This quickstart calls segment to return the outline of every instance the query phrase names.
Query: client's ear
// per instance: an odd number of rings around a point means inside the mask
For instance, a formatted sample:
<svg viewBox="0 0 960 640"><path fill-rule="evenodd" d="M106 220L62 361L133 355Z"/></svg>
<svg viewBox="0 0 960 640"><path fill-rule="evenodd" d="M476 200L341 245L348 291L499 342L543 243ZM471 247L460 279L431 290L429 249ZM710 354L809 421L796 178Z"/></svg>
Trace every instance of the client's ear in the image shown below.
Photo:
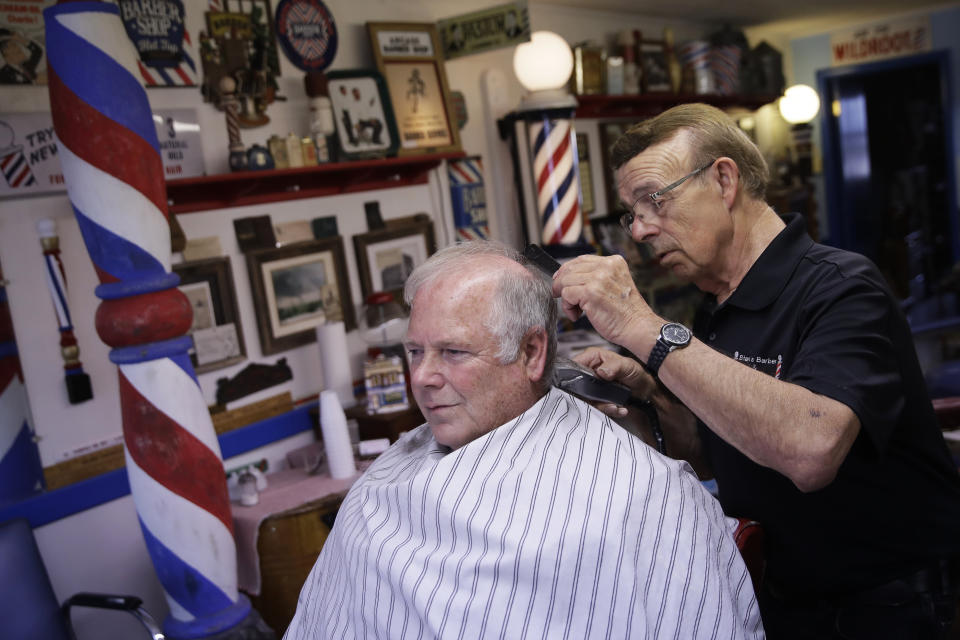
<svg viewBox="0 0 960 640"><path fill-rule="evenodd" d="M520 349L520 356L523 360L523 365L529 380L534 383L538 382L543 378L547 352L547 332L541 327L530 328L522 341Z"/></svg>

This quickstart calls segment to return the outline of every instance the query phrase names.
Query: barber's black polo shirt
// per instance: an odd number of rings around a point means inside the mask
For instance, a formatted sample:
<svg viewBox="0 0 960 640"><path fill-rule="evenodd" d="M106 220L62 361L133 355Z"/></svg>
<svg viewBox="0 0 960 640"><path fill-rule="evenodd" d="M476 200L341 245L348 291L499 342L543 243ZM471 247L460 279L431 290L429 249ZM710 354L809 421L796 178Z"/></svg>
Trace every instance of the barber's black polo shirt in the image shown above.
<svg viewBox="0 0 960 640"><path fill-rule="evenodd" d="M960 554L960 480L939 430L927 392L908 325L876 267L863 256L813 243L806 233L802 217L791 216L786 227L765 250L732 295L719 307L711 295L697 314L695 335L708 345L748 366L841 402L855 411L862 428L833 482L824 489L804 494L780 473L754 463L700 424L706 454L717 479L720 502L728 515L760 520L767 533L767 576L781 588L798 594L845 592L878 584L923 567L936 558ZM786 430L800 428L783 421L778 427ZM746 402L754 401L746 389Z"/></svg>

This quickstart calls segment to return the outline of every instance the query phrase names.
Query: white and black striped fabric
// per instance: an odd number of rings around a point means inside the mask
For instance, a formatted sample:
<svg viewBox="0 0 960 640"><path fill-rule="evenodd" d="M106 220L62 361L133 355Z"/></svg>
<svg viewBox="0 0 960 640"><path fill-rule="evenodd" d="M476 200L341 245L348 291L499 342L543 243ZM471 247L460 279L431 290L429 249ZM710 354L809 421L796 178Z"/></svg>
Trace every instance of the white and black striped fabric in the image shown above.
<svg viewBox="0 0 960 640"><path fill-rule="evenodd" d="M717 501L704 489L687 464L660 455L588 405L555 388L523 415L454 451L437 444L426 424L406 435L381 456L355 484L342 504L335 526L301 592L297 611L286 633L285 640L325 639L528 638L560 639L611 638L763 638L763 630L749 575L731 536L735 522L724 517Z"/></svg>

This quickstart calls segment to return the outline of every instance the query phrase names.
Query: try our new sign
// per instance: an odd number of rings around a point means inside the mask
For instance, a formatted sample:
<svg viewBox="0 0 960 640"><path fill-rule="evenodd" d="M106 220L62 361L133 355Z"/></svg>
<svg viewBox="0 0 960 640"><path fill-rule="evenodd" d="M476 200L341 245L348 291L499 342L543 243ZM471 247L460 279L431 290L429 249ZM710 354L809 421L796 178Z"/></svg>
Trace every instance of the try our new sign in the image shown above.
<svg viewBox="0 0 960 640"><path fill-rule="evenodd" d="M57 153L58 148L50 113L0 113L0 197L9 196L16 197L39 193L62 191L66 189ZM192 109L155 110L153 115L166 179L172 179L204 175L204 168L200 131L196 110Z"/></svg>

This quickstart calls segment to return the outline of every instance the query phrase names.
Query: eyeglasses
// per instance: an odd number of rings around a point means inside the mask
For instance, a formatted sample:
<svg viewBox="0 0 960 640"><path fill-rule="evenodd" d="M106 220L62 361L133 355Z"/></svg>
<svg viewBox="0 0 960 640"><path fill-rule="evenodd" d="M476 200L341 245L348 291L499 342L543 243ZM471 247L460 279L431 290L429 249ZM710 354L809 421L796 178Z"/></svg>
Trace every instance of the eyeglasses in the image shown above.
<svg viewBox="0 0 960 640"><path fill-rule="evenodd" d="M632 232L632 227L635 219L638 218L642 221L657 215L663 205L662 195L677 188L685 182L699 173L709 168L714 164L715 159L694 170L678 180L657 191L642 195L636 200L628 212L624 213L620 218L621 226L629 236Z"/></svg>

